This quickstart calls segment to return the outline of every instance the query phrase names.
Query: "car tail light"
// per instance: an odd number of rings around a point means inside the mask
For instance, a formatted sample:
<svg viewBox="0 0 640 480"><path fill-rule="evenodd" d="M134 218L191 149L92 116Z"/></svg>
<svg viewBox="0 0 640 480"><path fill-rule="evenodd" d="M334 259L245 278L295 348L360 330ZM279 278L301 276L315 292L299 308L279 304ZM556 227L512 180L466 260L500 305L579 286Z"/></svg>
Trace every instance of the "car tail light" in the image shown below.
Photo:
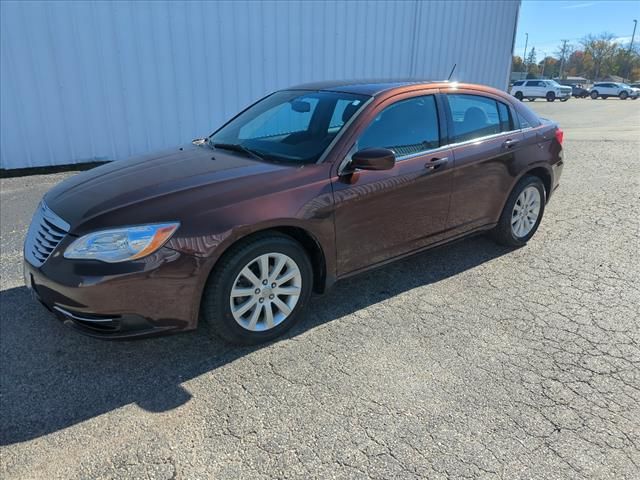
<svg viewBox="0 0 640 480"><path fill-rule="evenodd" d="M555 135L556 139L561 146L563 142L564 133L562 129L558 128L556 129Z"/></svg>

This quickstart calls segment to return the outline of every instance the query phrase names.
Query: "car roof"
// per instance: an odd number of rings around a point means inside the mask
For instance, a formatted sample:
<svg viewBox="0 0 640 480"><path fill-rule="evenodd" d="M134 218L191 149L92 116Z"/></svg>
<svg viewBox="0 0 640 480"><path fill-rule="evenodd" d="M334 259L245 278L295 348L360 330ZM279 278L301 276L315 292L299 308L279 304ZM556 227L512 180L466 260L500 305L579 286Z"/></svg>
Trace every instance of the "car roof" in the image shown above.
<svg viewBox="0 0 640 480"><path fill-rule="evenodd" d="M291 87L287 90L336 91L346 93L359 94L373 96L386 91L412 85L424 85L444 82L437 82L425 80L413 79L363 79L359 80L326 81L307 83Z"/></svg>
<svg viewBox="0 0 640 480"><path fill-rule="evenodd" d="M392 91L414 86L427 86L437 88L444 88L454 86L461 88L468 88L485 91L487 93L498 93L504 96L504 92L495 89L485 85L465 83L443 80L438 81L432 80L410 79L368 79L360 80L325 81L302 84L285 89L288 90L300 90L329 91L374 96Z"/></svg>

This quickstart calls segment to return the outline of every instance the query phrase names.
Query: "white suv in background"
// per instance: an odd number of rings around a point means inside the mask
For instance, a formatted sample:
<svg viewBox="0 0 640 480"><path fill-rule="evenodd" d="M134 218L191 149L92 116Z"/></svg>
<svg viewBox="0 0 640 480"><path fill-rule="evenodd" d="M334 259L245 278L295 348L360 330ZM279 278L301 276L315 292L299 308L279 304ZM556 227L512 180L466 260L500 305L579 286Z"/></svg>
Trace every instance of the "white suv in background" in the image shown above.
<svg viewBox="0 0 640 480"><path fill-rule="evenodd" d="M634 88L624 83L604 82L594 84L590 91L590 95L592 99L596 99L599 97L603 99L610 97L618 97L622 100L626 100L628 98L637 99L640 93L640 89Z"/></svg>
<svg viewBox="0 0 640 480"><path fill-rule="evenodd" d="M529 101L533 101L537 98L545 98L547 101L552 102L558 99L564 102L570 98L572 94L571 87L561 85L552 80L535 80L523 80L514 82L510 92L514 96L521 101L526 97Z"/></svg>

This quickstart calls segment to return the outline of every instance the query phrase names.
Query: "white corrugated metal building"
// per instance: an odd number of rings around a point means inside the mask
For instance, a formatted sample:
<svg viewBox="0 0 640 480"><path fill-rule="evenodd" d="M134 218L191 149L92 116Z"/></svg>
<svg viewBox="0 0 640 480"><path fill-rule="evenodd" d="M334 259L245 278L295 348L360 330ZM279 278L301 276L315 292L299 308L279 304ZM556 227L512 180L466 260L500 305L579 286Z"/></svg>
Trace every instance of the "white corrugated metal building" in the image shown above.
<svg viewBox="0 0 640 480"><path fill-rule="evenodd" d="M10 169L119 159L185 142L208 133L247 104L276 89L316 80L366 78L447 78L454 63L458 63L454 79L487 84L505 89L509 75L514 37L520 1L348 1L94 2L4 1L0 3L1 36L0 101L0 169Z"/></svg>

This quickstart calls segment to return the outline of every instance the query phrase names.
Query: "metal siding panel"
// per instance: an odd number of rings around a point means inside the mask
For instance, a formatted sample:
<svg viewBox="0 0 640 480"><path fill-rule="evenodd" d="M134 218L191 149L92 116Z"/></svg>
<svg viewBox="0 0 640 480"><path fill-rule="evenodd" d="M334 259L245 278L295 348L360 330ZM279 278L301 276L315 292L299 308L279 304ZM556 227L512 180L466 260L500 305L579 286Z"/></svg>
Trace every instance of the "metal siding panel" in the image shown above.
<svg viewBox="0 0 640 480"><path fill-rule="evenodd" d="M505 88L511 60L512 38L520 2L373 1L267 1L176 2L146 1L114 2L16 2L0 1L1 34L0 77L0 168L11 168L76 163L94 160L120 159L190 141L215 129L239 110L265 94L290 85L317 80L366 77L400 77L445 78L454 63L458 63L455 78Z"/></svg>

